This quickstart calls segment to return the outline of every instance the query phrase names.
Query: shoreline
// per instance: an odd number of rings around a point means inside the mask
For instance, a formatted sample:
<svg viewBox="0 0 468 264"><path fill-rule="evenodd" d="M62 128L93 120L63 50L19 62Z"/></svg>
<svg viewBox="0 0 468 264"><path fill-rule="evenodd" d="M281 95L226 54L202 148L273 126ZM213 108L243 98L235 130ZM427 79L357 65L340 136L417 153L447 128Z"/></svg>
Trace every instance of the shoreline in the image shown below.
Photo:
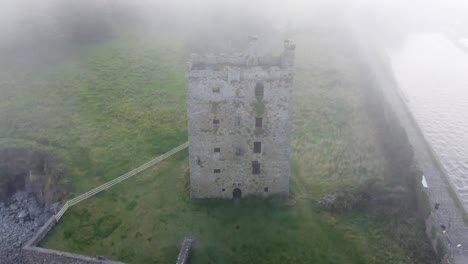
<svg viewBox="0 0 468 264"><path fill-rule="evenodd" d="M431 205L431 213L426 222L426 231L436 227L445 238L445 241L451 256L456 264L461 264L468 263L468 227L466 223L468 219L468 208L463 203L458 194L452 181L438 159L436 154L427 140L407 104L401 90L398 85L388 64L388 60L381 51L364 41L359 32L355 32L355 36L360 54L372 77L375 85L377 85L387 103L398 119L401 125L405 130L409 141L413 148L415 160L423 172L429 186L426 192L429 198ZM433 245L435 249L438 243L437 239L433 238ZM433 209L436 203L440 205L437 210ZM447 226L446 231L442 230L441 225Z"/></svg>
<svg viewBox="0 0 468 264"><path fill-rule="evenodd" d="M409 100L402 89L398 84L392 72L388 67L389 63L387 53L384 58L382 54L378 54L382 65L383 74L387 75L393 87L394 92L398 98L407 116L411 121L411 128L404 127L406 132L409 129L414 129L419 135L425 146L430 154L429 156L432 160L439 171L442 177L448 185L450 195L456 204L456 207L462 210L463 218L466 225L468 225L468 206L464 203L462 198L458 195L457 189L450 177L448 172L443 165L438 155L433 148L431 144L425 135L421 127L416 118L413 114L408 104ZM385 95L387 100L389 100L389 95L385 94L387 91L382 91Z"/></svg>

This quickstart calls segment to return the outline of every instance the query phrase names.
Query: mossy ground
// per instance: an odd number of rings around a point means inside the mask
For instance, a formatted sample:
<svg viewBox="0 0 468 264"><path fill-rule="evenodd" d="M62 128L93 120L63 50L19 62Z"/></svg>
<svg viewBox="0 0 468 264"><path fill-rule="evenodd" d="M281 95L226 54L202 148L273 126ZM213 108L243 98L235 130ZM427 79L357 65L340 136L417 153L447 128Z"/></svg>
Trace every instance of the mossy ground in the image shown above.
<svg viewBox="0 0 468 264"><path fill-rule="evenodd" d="M181 152L143 173L71 208L59 223L42 242L40 246L93 256L98 255L130 263L174 263L183 237L191 236L197 240L192 263L410 263L402 238L389 220L359 213L336 215L319 211L316 205L319 194L362 182L369 178L381 178L385 172L384 161L376 141L375 131L364 108L365 97L358 71L345 45L330 35L294 36L297 43L297 69L294 94L294 125L292 141L291 194L287 201L278 198L262 199L249 198L238 201L193 201L189 199L188 151ZM153 157L185 142L187 138L184 71L186 53L179 38L132 35L101 42L82 49L61 62L34 73L9 67L3 70L0 105L0 137L32 140L64 151L73 191L70 198L122 174Z"/></svg>

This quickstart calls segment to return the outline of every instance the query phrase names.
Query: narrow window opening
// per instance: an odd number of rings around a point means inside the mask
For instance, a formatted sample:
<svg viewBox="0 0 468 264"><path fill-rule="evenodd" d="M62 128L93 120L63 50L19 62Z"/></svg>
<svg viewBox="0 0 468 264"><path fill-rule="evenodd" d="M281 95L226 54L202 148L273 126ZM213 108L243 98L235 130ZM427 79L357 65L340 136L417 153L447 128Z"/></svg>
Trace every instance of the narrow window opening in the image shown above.
<svg viewBox="0 0 468 264"><path fill-rule="evenodd" d="M262 147L261 142L254 142L254 146L253 151L255 153L261 153L261 149Z"/></svg>
<svg viewBox="0 0 468 264"><path fill-rule="evenodd" d="M262 128L263 126L263 118L259 117L256 117L255 120L255 128Z"/></svg>
<svg viewBox="0 0 468 264"><path fill-rule="evenodd" d="M243 148L239 147L236 147L235 151L235 155L238 156L242 156L244 155L244 151Z"/></svg>
<svg viewBox="0 0 468 264"><path fill-rule="evenodd" d="M220 148L214 148L214 152L217 153L221 152L220 151Z"/></svg>
<svg viewBox="0 0 468 264"><path fill-rule="evenodd" d="M212 93L220 93L220 87L213 87L212 91L214 92Z"/></svg>
<svg viewBox="0 0 468 264"><path fill-rule="evenodd" d="M214 173L218 174L221 173L221 169L214 169Z"/></svg>
<svg viewBox="0 0 468 264"><path fill-rule="evenodd" d="M268 192L268 187L265 187L264 190L264 192Z"/></svg>
<svg viewBox="0 0 468 264"><path fill-rule="evenodd" d="M255 96L260 99L262 99L264 96L264 87L263 83L259 82L257 82L255 88Z"/></svg>
<svg viewBox="0 0 468 264"><path fill-rule="evenodd" d="M225 190L225 188L222 188L223 193Z"/></svg>
<svg viewBox="0 0 468 264"><path fill-rule="evenodd" d="M257 161L252 161L252 174L260 174L260 163Z"/></svg>
<svg viewBox="0 0 468 264"><path fill-rule="evenodd" d="M219 125L220 124L220 120L218 119L214 119L213 121L213 125Z"/></svg>

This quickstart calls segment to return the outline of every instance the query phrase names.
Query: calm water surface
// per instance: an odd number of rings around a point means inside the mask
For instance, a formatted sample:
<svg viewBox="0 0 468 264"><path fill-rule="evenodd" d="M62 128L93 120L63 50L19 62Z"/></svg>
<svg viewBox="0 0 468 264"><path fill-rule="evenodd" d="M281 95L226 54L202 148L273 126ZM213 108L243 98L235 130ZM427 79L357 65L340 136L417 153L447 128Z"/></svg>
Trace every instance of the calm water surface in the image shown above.
<svg viewBox="0 0 468 264"><path fill-rule="evenodd" d="M458 192L464 203L468 206L468 53L459 48L441 34L433 33L415 35L407 39L401 49L388 51L395 77L403 93L412 112L423 131L455 185Z"/></svg>

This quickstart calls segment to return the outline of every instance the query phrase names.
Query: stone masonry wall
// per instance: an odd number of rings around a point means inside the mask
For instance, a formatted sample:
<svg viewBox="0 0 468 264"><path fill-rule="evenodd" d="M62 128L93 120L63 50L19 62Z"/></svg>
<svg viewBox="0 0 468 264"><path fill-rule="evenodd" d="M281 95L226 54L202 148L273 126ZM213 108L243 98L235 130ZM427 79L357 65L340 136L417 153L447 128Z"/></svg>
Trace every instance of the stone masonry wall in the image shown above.
<svg viewBox="0 0 468 264"><path fill-rule="evenodd" d="M439 255L444 255L439 252L437 244L439 243L441 248L446 248L448 252L443 256L442 263L447 263L464 264L468 263L468 252L465 248L468 243L468 226L464 223L463 216L463 208L457 208L456 193L453 198L450 192L453 188L450 181L430 146L399 91L398 85L388 65L388 61L383 52L379 50L370 41L364 41L366 35L358 29L354 29L355 38L360 49L360 55L367 64L377 85L404 128L415 153L415 157L418 165L423 171L428 184L427 192L432 210L430 215L426 220L426 231L435 249ZM445 225L447 230L442 230L441 225ZM435 204L440 204L439 208L435 210Z"/></svg>
<svg viewBox="0 0 468 264"><path fill-rule="evenodd" d="M23 248L23 263L26 264L98 264L96 263L104 264L118 264L121 262L117 262L105 260L100 260L95 258L87 257L80 255L40 248L35 247L31 248Z"/></svg>
<svg viewBox="0 0 468 264"><path fill-rule="evenodd" d="M187 75L187 98L189 137L189 149L191 194L192 198L232 198L235 189L243 196L250 195L289 194L290 142L292 123L292 104L294 44L288 41L285 42L285 49L282 55L278 57L267 56L263 57L255 56L256 41L251 42L251 49L247 55L236 54L231 56L223 55L192 56ZM254 142L261 142L261 153L254 153L253 148ZM258 162L260 166L260 174L253 174L253 162ZM263 87L263 96L256 96L256 87ZM256 127L256 118L262 118L262 127Z"/></svg>
<svg viewBox="0 0 468 264"><path fill-rule="evenodd" d="M37 245L44 237L56 224L55 218L53 215L24 246L21 253L21 263L24 264L126 264L124 263L103 259L89 257L77 254L42 248L37 247ZM191 249L194 240L185 238L183 242L181 248L177 262L179 264L184 264L189 262Z"/></svg>
<svg viewBox="0 0 468 264"><path fill-rule="evenodd" d="M102 260L98 259L70 253L36 247L39 242L50 230L56 223L55 218L56 217L52 216L25 245L22 250L21 256L22 258L22 263L27 264L94 264L98 263L103 264L123 264L120 262L106 260Z"/></svg>

